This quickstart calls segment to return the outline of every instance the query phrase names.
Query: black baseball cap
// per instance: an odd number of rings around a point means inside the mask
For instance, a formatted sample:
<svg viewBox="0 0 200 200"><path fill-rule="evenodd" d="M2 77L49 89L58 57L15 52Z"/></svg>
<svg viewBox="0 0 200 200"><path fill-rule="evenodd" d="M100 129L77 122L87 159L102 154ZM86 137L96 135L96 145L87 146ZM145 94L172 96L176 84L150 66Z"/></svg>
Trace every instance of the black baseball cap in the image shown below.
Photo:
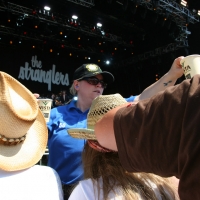
<svg viewBox="0 0 200 200"><path fill-rule="evenodd" d="M80 67L76 69L74 73L73 80L81 80L82 78L95 76L99 74L103 74L102 75L106 83L110 83L114 81L114 77L111 73L106 71L102 71L100 67L99 66L95 64L90 63L88 64L84 64L80 66Z"/></svg>

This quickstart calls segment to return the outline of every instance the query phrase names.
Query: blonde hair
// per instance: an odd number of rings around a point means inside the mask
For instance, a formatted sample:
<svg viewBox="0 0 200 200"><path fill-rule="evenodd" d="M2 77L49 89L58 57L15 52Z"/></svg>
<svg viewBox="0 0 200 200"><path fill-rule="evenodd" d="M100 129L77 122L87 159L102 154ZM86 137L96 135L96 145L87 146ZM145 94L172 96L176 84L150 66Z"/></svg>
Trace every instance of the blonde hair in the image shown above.
<svg viewBox="0 0 200 200"><path fill-rule="evenodd" d="M72 95L75 96L77 95L77 92L75 88L74 89L74 84L72 84L69 90Z"/></svg>
<svg viewBox="0 0 200 200"><path fill-rule="evenodd" d="M82 156L83 160L84 174L84 178L88 179L90 178L94 182L101 177L103 182L103 190L104 200L108 199L108 195L111 191L115 192L114 188L118 187L121 189L124 199L129 200L137 200L141 199L148 200L158 200L154 190L151 185L157 186L157 191L160 195L162 200L172 200L179 199L176 194L174 188L170 185L170 181L166 178L163 178L153 174L147 173L130 173L125 171L122 166L119 159L118 153L113 152L105 153L99 152L93 149L86 143ZM98 185L98 194L102 186Z"/></svg>

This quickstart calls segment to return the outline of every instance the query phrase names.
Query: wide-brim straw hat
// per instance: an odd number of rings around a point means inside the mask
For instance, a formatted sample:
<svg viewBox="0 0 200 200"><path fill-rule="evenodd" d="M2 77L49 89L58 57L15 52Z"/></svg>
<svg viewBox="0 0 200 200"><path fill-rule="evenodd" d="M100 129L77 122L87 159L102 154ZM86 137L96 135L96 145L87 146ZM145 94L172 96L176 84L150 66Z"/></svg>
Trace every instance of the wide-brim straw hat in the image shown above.
<svg viewBox="0 0 200 200"><path fill-rule="evenodd" d="M69 129L67 130L70 135L75 138L93 140L97 140L95 135L94 130L95 125L99 119L100 120L109 110L111 110L116 107L124 104L128 102L119 94L114 94L112 95L101 95L97 97L93 100L92 104L87 116L87 128L77 128Z"/></svg>
<svg viewBox="0 0 200 200"><path fill-rule="evenodd" d="M44 153L47 145L48 132L45 120L39 108L37 101L35 97L28 89L15 79L11 76L4 72L0 72L0 169L6 171L15 171L25 169L30 167L37 163L40 160Z"/></svg>

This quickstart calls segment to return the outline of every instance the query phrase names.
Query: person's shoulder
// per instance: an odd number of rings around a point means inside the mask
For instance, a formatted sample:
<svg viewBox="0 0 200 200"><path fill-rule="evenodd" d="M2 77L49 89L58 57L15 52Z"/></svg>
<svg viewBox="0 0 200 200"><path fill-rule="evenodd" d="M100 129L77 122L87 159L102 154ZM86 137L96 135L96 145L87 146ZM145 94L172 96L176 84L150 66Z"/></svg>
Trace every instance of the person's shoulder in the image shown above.
<svg viewBox="0 0 200 200"><path fill-rule="evenodd" d="M37 165L37 164L29 168L30 171L44 172L51 173L57 173L54 169L48 166L41 165Z"/></svg>
<svg viewBox="0 0 200 200"><path fill-rule="evenodd" d="M52 116L57 115L60 113L66 112L66 111L70 105L71 104L64 104L66 105L62 105L52 108L51 110L51 114Z"/></svg>
<svg viewBox="0 0 200 200"><path fill-rule="evenodd" d="M58 181L60 181L59 175L58 174L53 168L46 166L39 165L35 165L33 166L27 170L27 173L29 173L33 175L35 174L36 175L42 179L46 178L45 177L49 179L54 179Z"/></svg>
<svg viewBox="0 0 200 200"><path fill-rule="evenodd" d="M80 199L84 200L91 199L97 199L95 198L95 194L94 190L95 191L93 187L94 187L93 182L91 179L88 179L80 181L73 191L71 195L70 196L69 200L73 200Z"/></svg>
<svg viewBox="0 0 200 200"><path fill-rule="evenodd" d="M89 192L87 193L93 193L95 190L97 193L98 189L98 188L102 188L103 187L103 183L102 178L100 178L96 180L90 179L86 179L79 182L79 186L83 189L82 190ZM103 192L101 191L100 190L100 195L102 195L101 193Z"/></svg>

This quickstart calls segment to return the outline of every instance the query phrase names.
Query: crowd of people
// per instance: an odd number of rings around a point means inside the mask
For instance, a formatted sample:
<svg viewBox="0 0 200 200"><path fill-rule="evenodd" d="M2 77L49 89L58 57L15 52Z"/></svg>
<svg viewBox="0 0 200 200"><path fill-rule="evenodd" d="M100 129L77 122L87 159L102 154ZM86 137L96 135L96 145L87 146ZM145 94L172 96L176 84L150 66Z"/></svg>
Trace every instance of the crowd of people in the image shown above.
<svg viewBox="0 0 200 200"><path fill-rule="evenodd" d="M102 95L108 84L114 81L114 76L110 73L106 71L102 71L98 65L94 64L84 64L75 70L73 78L73 82L70 89L70 93L78 98L63 106L59 106L51 110L50 120L47 124L49 133L48 146L49 150L48 165L57 171L63 184L64 198L68 199L72 190L77 183L82 180L84 176L84 172L82 164L82 155L83 149L87 141L84 139L76 139L71 137L66 130L73 128L87 128L87 116L91 105L94 99L100 95ZM175 60L168 73L167 73L158 81L147 88L139 95L130 97L125 99L127 102L139 101L143 99L149 98L158 92L163 90L170 86L175 84L176 80L183 75L183 71L180 65L180 61L182 57Z"/></svg>
<svg viewBox="0 0 200 200"><path fill-rule="evenodd" d="M13 147L6 141L20 138L21 142L15 145L17 155L28 142L28 130L35 124L35 134L39 135L37 140L41 139L41 133L47 140L42 142L42 149L35 160L24 167L20 168L14 167L8 171L16 171L32 167L44 153L44 146L49 145L48 168L53 170L53 182L56 186L56 192L52 190L49 195L54 192L58 199L71 200L76 199L87 200L96 199L100 200L113 199L161 199L174 200L179 199L184 200L192 199L194 194L196 199L200 199L198 174L199 164L198 156L199 144L197 135L199 131L198 120L198 108L200 93L199 85L200 77L196 76L190 80L185 81L175 86L176 80L184 74L180 62L185 57L175 59L169 71L156 82L149 86L139 95L125 98L118 94L112 95L102 95L108 84L114 81L114 77L110 72L104 71L96 64L83 64L74 73L73 82L70 88L70 94L78 99L69 98L61 104L54 107L51 111L49 122L45 124L43 118L37 123L39 112L34 100L27 89L15 80L21 87L9 89L10 83L6 83L6 75L2 71L1 80L8 87L3 88L5 98L0 99L0 103L6 107L2 111L13 108L6 104L2 101L15 102L17 97L22 101L21 106L13 106L18 110L22 109L21 115L15 115L16 123L8 132L4 124L7 119L1 117L1 123L5 128L0 131L0 138L5 148ZM22 123L27 124L18 135L12 134L13 128L20 127ZM7 91L12 92L14 101L10 100L10 96ZM27 155L26 160L31 159L31 155ZM60 188L62 184L63 197L62 197ZM7 133L5 143L3 135ZM35 109L36 114L32 111L27 110ZM27 117L31 119L27 123ZM2 166L0 170L6 170ZM47 130L43 128L47 125ZM44 134L48 130L48 135Z"/></svg>
<svg viewBox="0 0 200 200"><path fill-rule="evenodd" d="M74 96L70 94L68 90L60 90L60 91L53 93L43 94L39 94L41 95L37 98L47 98L52 99L52 108L53 108L67 104L73 97Z"/></svg>

